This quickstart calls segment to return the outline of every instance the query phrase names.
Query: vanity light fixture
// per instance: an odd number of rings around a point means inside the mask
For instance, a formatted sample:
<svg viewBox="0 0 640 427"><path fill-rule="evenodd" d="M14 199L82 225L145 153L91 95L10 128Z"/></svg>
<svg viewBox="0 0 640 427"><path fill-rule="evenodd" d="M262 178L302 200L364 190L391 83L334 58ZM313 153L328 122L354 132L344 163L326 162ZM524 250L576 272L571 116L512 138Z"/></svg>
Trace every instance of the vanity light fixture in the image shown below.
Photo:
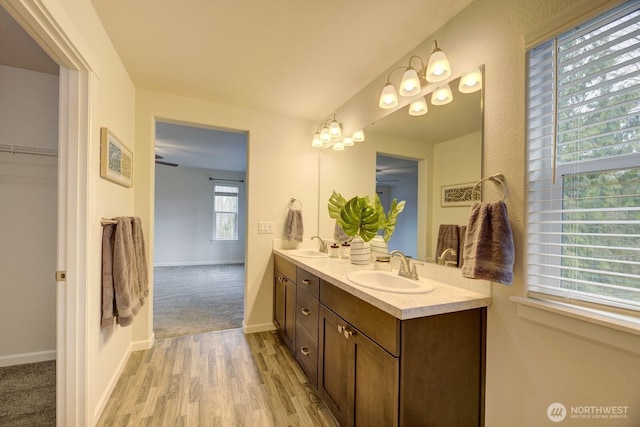
<svg viewBox="0 0 640 427"><path fill-rule="evenodd" d="M472 93L477 91L482 88L482 74L479 68L478 68L464 75L460 78L459 89L460 93Z"/></svg>
<svg viewBox="0 0 640 427"><path fill-rule="evenodd" d="M337 119L336 114L333 114L333 118L325 120L319 127L313 137L312 142L312 147L321 148L326 146L331 145L332 140L342 137L342 125Z"/></svg>
<svg viewBox="0 0 640 427"><path fill-rule="evenodd" d="M324 143L326 144L327 143L331 140L331 137L329 129L326 124L324 124L320 131L320 140Z"/></svg>
<svg viewBox="0 0 640 427"><path fill-rule="evenodd" d="M337 121L335 113L333 119L330 123L329 128L329 133L331 138L338 138L342 136L342 125Z"/></svg>
<svg viewBox="0 0 640 427"><path fill-rule="evenodd" d="M313 137L312 142L312 147L314 147L319 148L324 146L324 145L320 138L320 133L318 132L316 132Z"/></svg>
<svg viewBox="0 0 640 427"><path fill-rule="evenodd" d="M409 63L407 67L401 66L395 68L389 72L385 86L384 86L379 99L379 107L385 109L395 108L398 104L398 96L395 88L390 81L391 75L398 70L404 70L404 73L400 83L400 87L399 92L400 96L407 97L416 95L422 90L421 80L417 71L413 68L412 63L413 59L418 59L420 62L420 66L419 70L422 74L424 67L424 63L420 57L416 55L412 55L409 59Z"/></svg>
<svg viewBox="0 0 640 427"><path fill-rule="evenodd" d="M345 147L349 147L354 145L354 142L352 137L345 137L342 141L343 146Z"/></svg>
<svg viewBox="0 0 640 427"><path fill-rule="evenodd" d="M420 97L420 98L411 103L409 109L409 114L412 116L421 116L427 113L428 111L427 103L425 97Z"/></svg>
<svg viewBox="0 0 640 427"><path fill-rule="evenodd" d="M437 41L434 39L434 48L428 62L426 74L426 79L430 82L440 82L448 78L451 74L451 66L445 54L437 45Z"/></svg>
<svg viewBox="0 0 640 427"><path fill-rule="evenodd" d="M452 100L452 92L450 87L448 83L438 87L432 94L431 103L434 105L444 105L450 103Z"/></svg>
<svg viewBox="0 0 640 427"><path fill-rule="evenodd" d="M381 93L379 101L379 107L383 109L389 109L394 108L398 106L398 98L394 87L388 80Z"/></svg>
<svg viewBox="0 0 640 427"><path fill-rule="evenodd" d="M344 144L341 142L337 142L333 144L332 148L336 151L343 151L344 149Z"/></svg>

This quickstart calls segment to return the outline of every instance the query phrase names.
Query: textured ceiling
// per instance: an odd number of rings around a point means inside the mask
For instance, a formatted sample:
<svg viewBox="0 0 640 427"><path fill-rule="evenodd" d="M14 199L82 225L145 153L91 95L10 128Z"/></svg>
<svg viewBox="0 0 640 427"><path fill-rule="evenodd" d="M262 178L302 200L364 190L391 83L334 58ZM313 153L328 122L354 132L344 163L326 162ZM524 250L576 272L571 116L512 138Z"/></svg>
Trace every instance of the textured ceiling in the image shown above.
<svg viewBox="0 0 640 427"><path fill-rule="evenodd" d="M472 0L450 0L445 2L432 0L273 0L269 1L251 0L91 0L136 87L208 99L227 104L274 112L314 121L321 121L375 78L443 25Z"/></svg>

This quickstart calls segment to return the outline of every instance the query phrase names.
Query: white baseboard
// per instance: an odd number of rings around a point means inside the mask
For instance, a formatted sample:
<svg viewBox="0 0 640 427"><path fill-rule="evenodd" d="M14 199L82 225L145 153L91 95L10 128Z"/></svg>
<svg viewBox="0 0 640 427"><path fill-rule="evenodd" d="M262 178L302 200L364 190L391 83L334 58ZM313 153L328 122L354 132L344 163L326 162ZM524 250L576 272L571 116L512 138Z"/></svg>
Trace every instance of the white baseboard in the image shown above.
<svg viewBox="0 0 640 427"><path fill-rule="evenodd" d="M245 263L244 259L240 260L228 260L206 261L195 261L173 262L158 262L154 263L154 267L162 267L185 266L210 265L240 264L244 264Z"/></svg>
<svg viewBox="0 0 640 427"><path fill-rule="evenodd" d="M269 331L274 330L276 329L275 325L271 322L267 323L252 325L246 325L243 320L243 330L244 334L248 334L253 333Z"/></svg>
<svg viewBox="0 0 640 427"><path fill-rule="evenodd" d="M131 351L134 351L147 350L151 349L155 341L155 333L152 333L149 339L140 341L134 341L131 346Z"/></svg>
<svg viewBox="0 0 640 427"><path fill-rule="evenodd" d="M50 351L45 351L26 353L11 355L4 356L0 356L0 367L4 367L24 364L41 362L48 361L56 359L56 350L48 350Z"/></svg>

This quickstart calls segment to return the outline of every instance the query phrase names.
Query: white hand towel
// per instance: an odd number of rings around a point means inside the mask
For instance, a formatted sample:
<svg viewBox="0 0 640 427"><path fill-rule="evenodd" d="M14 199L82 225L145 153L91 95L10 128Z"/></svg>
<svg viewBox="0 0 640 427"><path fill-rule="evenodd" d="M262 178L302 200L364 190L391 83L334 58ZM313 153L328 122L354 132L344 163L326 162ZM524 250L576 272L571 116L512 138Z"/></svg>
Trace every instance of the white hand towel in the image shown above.
<svg viewBox="0 0 640 427"><path fill-rule="evenodd" d="M464 264L462 268L462 277L487 280L503 284L511 284L513 277L513 268L515 253L513 238L506 207L502 201L490 203L474 203L469 218L464 247Z"/></svg>

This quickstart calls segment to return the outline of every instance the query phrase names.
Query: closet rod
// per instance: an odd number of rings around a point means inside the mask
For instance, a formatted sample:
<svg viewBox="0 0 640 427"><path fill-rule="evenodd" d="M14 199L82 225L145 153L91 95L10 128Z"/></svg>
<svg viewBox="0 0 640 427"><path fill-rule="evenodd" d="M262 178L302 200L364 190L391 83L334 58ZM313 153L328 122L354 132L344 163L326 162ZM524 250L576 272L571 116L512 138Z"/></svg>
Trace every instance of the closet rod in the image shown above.
<svg viewBox="0 0 640 427"><path fill-rule="evenodd" d="M53 149L36 147L32 147L16 145L6 144L0 144L0 152L6 152L14 154L23 154L38 155L52 157L57 157L58 153L58 149Z"/></svg>

